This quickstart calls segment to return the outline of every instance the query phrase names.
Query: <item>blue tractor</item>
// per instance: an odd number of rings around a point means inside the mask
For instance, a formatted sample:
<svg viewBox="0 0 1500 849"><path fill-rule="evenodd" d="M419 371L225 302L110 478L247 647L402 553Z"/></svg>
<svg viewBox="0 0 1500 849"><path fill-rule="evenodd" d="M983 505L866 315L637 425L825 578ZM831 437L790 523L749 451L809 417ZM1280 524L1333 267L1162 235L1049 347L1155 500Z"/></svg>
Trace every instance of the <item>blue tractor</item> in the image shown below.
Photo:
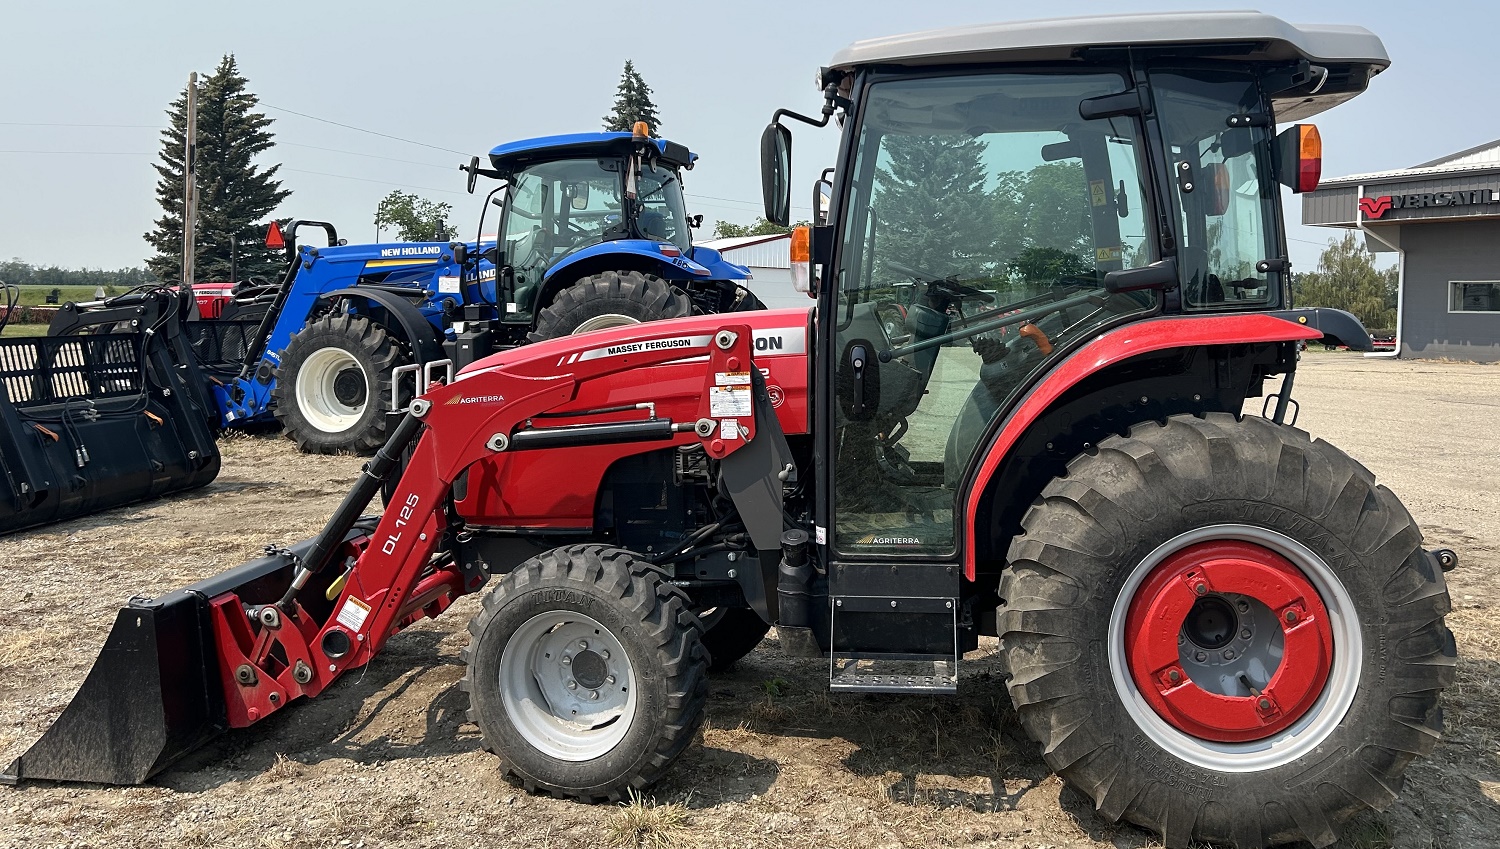
<svg viewBox="0 0 1500 849"><path fill-rule="evenodd" d="M304 451L316 453L371 453L386 440L387 414L415 394L426 375L448 364L456 369L496 351L534 341L653 320L762 307L744 284L750 270L726 261L714 250L691 245L691 230L702 218L689 218L684 207L681 176L698 158L683 145L649 136L642 123L633 133L594 133L553 136L503 144L490 151L488 168L476 156L464 169L471 194L480 176L500 181L484 204L501 208L496 240L348 245L324 222L293 222L284 229L289 266L281 284L242 294L228 305L223 317L234 322L199 322L194 347L217 346L220 368L210 383L225 426L276 419ZM327 247L296 244L297 229L311 225L326 231ZM235 323L245 339L231 357L222 337Z"/></svg>

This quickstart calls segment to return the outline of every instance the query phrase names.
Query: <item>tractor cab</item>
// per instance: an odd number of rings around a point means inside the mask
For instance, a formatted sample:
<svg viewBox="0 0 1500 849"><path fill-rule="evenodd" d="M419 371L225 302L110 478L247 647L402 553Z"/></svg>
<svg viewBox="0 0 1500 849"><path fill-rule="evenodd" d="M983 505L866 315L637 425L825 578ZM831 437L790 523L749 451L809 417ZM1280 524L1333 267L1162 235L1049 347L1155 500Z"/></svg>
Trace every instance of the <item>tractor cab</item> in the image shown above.
<svg viewBox="0 0 1500 849"><path fill-rule="evenodd" d="M667 279L743 279L747 272L724 263L713 251L693 249L691 228L682 193L681 171L691 169L698 156L679 143L651 137L643 123L632 132L571 134L511 142L496 147L488 154L492 168L470 170L502 180L499 246L500 290L508 296L505 323L527 325L572 281L599 270L635 270Z"/></svg>
<svg viewBox="0 0 1500 849"><path fill-rule="evenodd" d="M1307 117L1359 93L1387 61L1377 39L1338 28L1297 28L1260 14L1211 13L1046 21L961 28L854 43L820 72L826 99L821 121L781 110L763 138L768 218L787 223L790 137L782 116L821 126L836 114L844 135L836 180L814 194L832 193L829 217L809 236L821 337L830 344L819 367L836 391L822 410L833 477L827 517L840 557L975 558L961 534L971 486L1001 423L1048 372L1102 332L1157 316L1212 316L1289 307L1289 268L1278 199L1281 184L1302 192L1315 187L1321 156L1315 127L1295 124L1276 133L1275 122ZM1243 398L1184 392L1156 412L1238 411ZM1022 504L993 520L1014 528ZM999 552L979 552L998 566Z"/></svg>

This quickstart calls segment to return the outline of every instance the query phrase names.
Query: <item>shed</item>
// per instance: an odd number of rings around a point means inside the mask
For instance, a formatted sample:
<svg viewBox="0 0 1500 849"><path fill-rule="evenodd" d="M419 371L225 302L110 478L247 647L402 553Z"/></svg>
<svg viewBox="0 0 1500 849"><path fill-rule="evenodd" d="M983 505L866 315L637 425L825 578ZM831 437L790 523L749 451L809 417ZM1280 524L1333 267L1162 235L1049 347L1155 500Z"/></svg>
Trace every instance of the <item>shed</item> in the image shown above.
<svg viewBox="0 0 1500 849"><path fill-rule="evenodd" d="M807 295L793 290L790 263L790 234L772 234L699 241L697 245L714 249L720 252L727 261L749 267L754 277L748 284L752 292L770 308L810 308L814 303Z"/></svg>

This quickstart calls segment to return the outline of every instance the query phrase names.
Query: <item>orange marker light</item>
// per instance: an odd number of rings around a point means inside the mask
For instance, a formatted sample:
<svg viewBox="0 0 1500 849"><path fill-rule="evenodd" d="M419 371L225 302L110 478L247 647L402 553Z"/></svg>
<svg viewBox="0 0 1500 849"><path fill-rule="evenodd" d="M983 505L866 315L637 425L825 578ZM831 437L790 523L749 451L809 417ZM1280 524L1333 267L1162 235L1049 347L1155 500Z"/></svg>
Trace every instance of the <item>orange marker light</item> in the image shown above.
<svg viewBox="0 0 1500 849"><path fill-rule="evenodd" d="M633 124L632 134L634 140L642 140L650 138L650 129L648 123L644 121L638 121Z"/></svg>
<svg viewBox="0 0 1500 849"><path fill-rule="evenodd" d="M790 240L790 263L794 288L797 291L810 294L810 272L811 268L810 233L810 228L806 226L793 228Z"/></svg>
<svg viewBox="0 0 1500 849"><path fill-rule="evenodd" d="M1321 177L1322 151L1321 136L1316 126L1311 124L1297 125L1299 133L1298 144L1299 155L1297 185L1296 191L1300 193L1313 191L1317 188Z"/></svg>

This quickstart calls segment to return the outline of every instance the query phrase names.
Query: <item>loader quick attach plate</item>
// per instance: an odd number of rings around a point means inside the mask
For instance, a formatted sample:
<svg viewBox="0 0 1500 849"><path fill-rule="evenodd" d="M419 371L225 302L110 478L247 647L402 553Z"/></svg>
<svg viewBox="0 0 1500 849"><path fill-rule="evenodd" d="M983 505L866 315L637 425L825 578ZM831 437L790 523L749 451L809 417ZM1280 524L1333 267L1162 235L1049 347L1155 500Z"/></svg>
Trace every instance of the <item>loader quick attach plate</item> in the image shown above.
<svg viewBox="0 0 1500 849"><path fill-rule="evenodd" d="M209 601L222 594L265 595L290 581L291 561L281 553L256 559L211 578L153 599L134 598L119 613L107 639L78 693L42 738L0 774L0 783L14 784L24 778L123 785L140 784L228 728L218 657L209 614ZM309 540L290 547L300 558L312 544Z"/></svg>

